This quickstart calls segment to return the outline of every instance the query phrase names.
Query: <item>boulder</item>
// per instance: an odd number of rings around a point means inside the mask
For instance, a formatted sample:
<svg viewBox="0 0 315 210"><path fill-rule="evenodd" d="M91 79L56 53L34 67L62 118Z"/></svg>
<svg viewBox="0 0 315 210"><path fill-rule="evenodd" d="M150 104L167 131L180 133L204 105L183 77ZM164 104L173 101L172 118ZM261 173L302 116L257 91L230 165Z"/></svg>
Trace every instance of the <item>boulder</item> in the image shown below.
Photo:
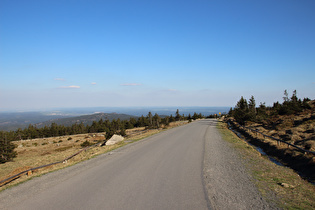
<svg viewBox="0 0 315 210"><path fill-rule="evenodd" d="M114 134L106 143L106 146L111 145L113 145L124 140L124 137L123 137L119 135Z"/></svg>
<svg viewBox="0 0 315 210"><path fill-rule="evenodd" d="M293 190L294 186L292 185L290 185L286 183L280 183L281 186L285 188L292 188Z"/></svg>

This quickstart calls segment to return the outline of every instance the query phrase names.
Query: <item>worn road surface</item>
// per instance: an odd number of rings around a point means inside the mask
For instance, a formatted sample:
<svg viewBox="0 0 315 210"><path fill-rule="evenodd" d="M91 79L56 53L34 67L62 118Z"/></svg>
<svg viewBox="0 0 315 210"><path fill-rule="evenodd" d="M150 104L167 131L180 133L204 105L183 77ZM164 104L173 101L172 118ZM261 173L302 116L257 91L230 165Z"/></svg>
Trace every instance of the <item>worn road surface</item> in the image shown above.
<svg viewBox="0 0 315 210"><path fill-rule="evenodd" d="M256 189L238 157L231 147L223 141L215 127L216 120L201 120L186 125L162 132L151 137L118 149L110 153L104 154L71 167L41 176L0 193L0 209L87 209L137 209L141 210L154 209L191 209L195 210L210 209L267 209L271 208L261 197Z"/></svg>

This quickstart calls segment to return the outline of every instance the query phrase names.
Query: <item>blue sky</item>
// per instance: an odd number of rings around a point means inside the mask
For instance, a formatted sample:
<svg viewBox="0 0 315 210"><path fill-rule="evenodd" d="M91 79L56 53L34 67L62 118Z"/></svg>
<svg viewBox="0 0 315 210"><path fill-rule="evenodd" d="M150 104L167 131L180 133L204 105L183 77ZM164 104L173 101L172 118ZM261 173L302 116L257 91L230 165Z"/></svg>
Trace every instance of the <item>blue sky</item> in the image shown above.
<svg viewBox="0 0 315 210"><path fill-rule="evenodd" d="M140 0L56 0L51 1L33 0L0 0L0 110L31 110L64 107L129 106L234 106L241 96L249 98L253 95L258 103L265 102L269 105L276 101L282 102L283 93L286 88L290 94L296 89L300 98L308 97L315 100L315 0L259 0L255 1L215 0L175 1L169 0L150 1Z"/></svg>

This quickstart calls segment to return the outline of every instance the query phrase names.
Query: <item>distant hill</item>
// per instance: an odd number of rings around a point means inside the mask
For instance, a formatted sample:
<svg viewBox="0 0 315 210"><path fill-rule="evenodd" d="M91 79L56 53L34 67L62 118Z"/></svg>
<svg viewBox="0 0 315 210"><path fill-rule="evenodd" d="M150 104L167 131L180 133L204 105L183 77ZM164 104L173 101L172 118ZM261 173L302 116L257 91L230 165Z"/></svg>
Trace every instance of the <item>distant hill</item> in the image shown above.
<svg viewBox="0 0 315 210"><path fill-rule="evenodd" d="M29 124L33 124L58 118L69 117L69 115L53 114L49 113L35 112L16 112L12 113L8 112L4 112L0 113L0 130L5 131L16 130L19 128L23 129L27 127L28 127Z"/></svg>
<svg viewBox="0 0 315 210"><path fill-rule="evenodd" d="M92 121L99 121L100 119L107 120L111 121L115 119L116 121L119 117L120 120L128 120L131 118L139 119L138 118L138 117L130 115L125 114L111 113L95 113L97 114L85 115L79 116L66 118L54 119L39 123L35 123L36 127L41 128L45 126L49 126L53 123L55 123L58 125L70 126L77 123L78 124L82 123L85 125L90 125L94 122Z"/></svg>
<svg viewBox="0 0 315 210"><path fill-rule="evenodd" d="M23 129L29 126L29 124L41 126L50 125L55 119L57 124L61 123L61 124L65 123L68 124L77 123L82 121L85 125L93 122L93 120L99 121L100 117L97 117L97 113L101 114L104 118L102 119L108 119L110 120L119 118L122 119L129 119L130 116L139 116L143 115L146 116L150 111L153 115L156 113L162 117L166 115L172 115L174 116L178 108L181 115L183 114L186 116L189 114L193 115L195 113L201 113L206 116L213 114L224 113L229 111L230 107L92 107L88 108L60 108L56 110L51 110L28 112L0 112L0 131L5 131L16 130L19 128ZM126 114L118 116L117 112ZM90 114L92 120L84 119L89 118ZM115 116L112 114L116 114L115 118L109 115ZM109 113L106 117L104 113ZM70 123L66 122L70 119Z"/></svg>

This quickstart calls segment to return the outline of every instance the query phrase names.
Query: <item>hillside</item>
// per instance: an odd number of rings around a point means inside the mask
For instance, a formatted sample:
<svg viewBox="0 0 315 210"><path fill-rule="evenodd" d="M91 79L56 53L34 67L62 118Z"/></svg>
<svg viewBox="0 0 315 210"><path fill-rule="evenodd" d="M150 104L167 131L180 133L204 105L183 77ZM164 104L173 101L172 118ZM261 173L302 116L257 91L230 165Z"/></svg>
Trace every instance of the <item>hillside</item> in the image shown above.
<svg viewBox="0 0 315 210"><path fill-rule="evenodd" d="M284 140L288 142L301 147L307 150L315 151L315 99L309 102L311 109L304 110L304 111L296 114L286 115L276 115L269 118L265 120L260 123L250 123L246 124L257 129L267 135Z"/></svg>
<svg viewBox="0 0 315 210"><path fill-rule="evenodd" d="M47 121L39 123L34 124L37 128L41 128L46 126L50 126L52 123L56 123L58 125L70 126L74 124L78 124L82 123L85 125L90 125L95 121L103 120L107 120L111 121L115 119L115 120L119 118L121 120L130 120L128 119L133 118L137 119L138 117L130 115L125 114L111 113L96 113L98 114L85 115L74 117L66 118L54 119Z"/></svg>
<svg viewBox="0 0 315 210"><path fill-rule="evenodd" d="M249 143L261 149L268 155L285 165L293 169L312 183L315 183L315 158L313 153L315 150L315 100L309 100L307 104L306 108L300 109L300 111L292 112L289 114L278 114L277 111L276 106L268 108L262 107L256 109L258 114L264 110L266 110L264 118L259 118L256 116L257 121L243 121L244 128L240 125L234 117L228 118L228 121L232 127L243 135ZM238 117L235 113L239 110L234 111L234 115ZM243 116L249 113L244 112ZM307 153L305 150L312 151ZM280 108L285 107L282 104ZM290 105L289 101L286 106ZM282 140L278 141L273 138ZM304 148L304 152L300 150ZM255 132L256 129L259 133ZM260 135L262 134L267 136Z"/></svg>
<svg viewBox="0 0 315 210"><path fill-rule="evenodd" d="M150 112L153 114L157 113L160 117L167 116L175 113L178 108L181 114L188 116L188 114L201 113L205 116L215 114L228 112L230 107L97 107L75 108L60 108L57 110L33 111L15 112L0 112L0 131L15 131L19 128L23 129L28 127L31 123L33 125L37 125L40 127L45 125L50 126L54 122L58 124L62 124L68 120L71 120L72 122L76 122L80 121L81 116L93 115L97 113L109 113L113 114L118 113L124 113L124 114L138 117L142 115L146 116ZM120 118L121 120L126 119L124 115L116 117L106 116L110 120ZM72 118L74 117L78 117L78 119L68 119L63 122L62 118ZM101 118L96 117L95 120L99 119ZM88 120L88 124L91 122ZM127 120L129 118L127 115Z"/></svg>
<svg viewBox="0 0 315 210"><path fill-rule="evenodd" d="M16 130L19 128L23 129L27 127L29 124L33 124L59 118L69 117L69 115L60 113L56 114L57 113L33 112L11 112L13 113L7 112L1 112L0 115L0 131L5 131Z"/></svg>

